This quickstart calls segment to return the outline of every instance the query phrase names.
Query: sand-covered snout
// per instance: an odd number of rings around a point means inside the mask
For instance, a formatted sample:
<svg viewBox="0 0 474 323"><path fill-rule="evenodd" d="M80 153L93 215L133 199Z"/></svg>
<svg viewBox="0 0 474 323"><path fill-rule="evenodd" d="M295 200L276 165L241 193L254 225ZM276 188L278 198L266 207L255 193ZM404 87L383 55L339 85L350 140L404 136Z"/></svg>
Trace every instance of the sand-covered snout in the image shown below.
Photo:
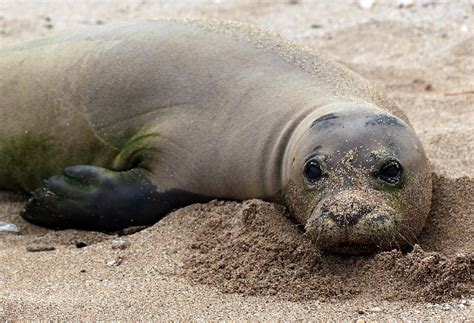
<svg viewBox="0 0 474 323"><path fill-rule="evenodd" d="M337 253L361 253L370 252L376 249L400 248L411 244L409 237L405 237L400 226L403 220L397 211L398 207L396 201L390 195L380 191L356 189L352 188L343 190L320 201L313 211L305 226L307 234L319 248Z"/></svg>

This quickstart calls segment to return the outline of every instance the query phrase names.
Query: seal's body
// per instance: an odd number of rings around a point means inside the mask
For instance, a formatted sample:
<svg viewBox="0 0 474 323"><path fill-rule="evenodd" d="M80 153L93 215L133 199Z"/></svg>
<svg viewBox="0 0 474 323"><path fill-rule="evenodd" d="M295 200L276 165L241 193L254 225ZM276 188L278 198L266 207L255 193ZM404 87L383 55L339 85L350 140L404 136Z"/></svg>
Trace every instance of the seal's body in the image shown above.
<svg viewBox="0 0 474 323"><path fill-rule="evenodd" d="M224 22L163 20L100 27L71 36L36 41L0 50L0 136L0 188L35 191L22 216L34 223L59 228L71 227L107 231L156 222L173 208L217 198L238 200L258 198L284 203L320 245L327 248L346 249L349 244L390 247L405 240L412 242L425 221L431 198L430 172L420 143L402 112L364 79L331 60L269 34L241 24Z"/></svg>

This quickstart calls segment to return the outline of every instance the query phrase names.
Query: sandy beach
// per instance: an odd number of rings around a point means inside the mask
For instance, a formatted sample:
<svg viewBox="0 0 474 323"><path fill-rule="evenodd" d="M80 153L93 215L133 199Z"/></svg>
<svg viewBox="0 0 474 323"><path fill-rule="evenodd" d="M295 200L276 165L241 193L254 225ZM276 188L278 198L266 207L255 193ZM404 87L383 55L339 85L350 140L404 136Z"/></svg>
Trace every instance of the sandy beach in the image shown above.
<svg viewBox="0 0 474 323"><path fill-rule="evenodd" d="M169 17L202 17L237 20L264 28L329 55L384 89L407 115L423 144L433 168L433 201L428 222L412 251L405 253L395 250L367 256L349 257L322 254L315 250L282 207L257 200L238 202L214 201L177 210L155 225L140 231L130 230L113 235L73 230L55 231L31 225L18 216L29 197L11 192L0 192L0 222L13 223L19 228L20 234L0 233L0 320L21 319L82 319L86 320L127 319L131 320L218 319L338 319L357 320L410 319L473 320L474 194L474 1L306 1L300 0L278 1L225 0L203 1L118 1L66 0L30 1L0 0L0 46L114 22Z"/></svg>

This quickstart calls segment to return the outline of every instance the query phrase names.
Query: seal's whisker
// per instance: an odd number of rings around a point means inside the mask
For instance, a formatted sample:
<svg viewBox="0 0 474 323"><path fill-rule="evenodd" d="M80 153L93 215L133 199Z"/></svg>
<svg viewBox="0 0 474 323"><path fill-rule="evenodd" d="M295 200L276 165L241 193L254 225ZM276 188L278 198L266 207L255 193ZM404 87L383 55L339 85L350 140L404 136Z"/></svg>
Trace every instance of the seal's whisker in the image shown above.
<svg viewBox="0 0 474 323"><path fill-rule="evenodd" d="M402 233L397 230L397 232L398 236L402 238L402 240L403 240L411 247L413 247L413 243L405 237Z"/></svg>
<svg viewBox="0 0 474 323"><path fill-rule="evenodd" d="M413 245L418 242L418 239L417 235L410 226L400 223L400 227L407 231L405 232L411 235L410 236L413 238L409 240L413 242Z"/></svg>

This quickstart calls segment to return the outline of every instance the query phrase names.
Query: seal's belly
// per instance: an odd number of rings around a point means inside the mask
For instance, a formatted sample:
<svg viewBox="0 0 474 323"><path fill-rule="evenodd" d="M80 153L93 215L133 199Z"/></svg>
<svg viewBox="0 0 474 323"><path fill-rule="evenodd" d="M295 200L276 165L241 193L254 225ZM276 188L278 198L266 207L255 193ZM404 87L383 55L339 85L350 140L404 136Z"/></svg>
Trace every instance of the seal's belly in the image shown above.
<svg viewBox="0 0 474 323"><path fill-rule="evenodd" d="M0 189L22 190L28 192L40 186L43 180L54 175L61 174L66 166L81 164L87 164L105 167L109 165L117 153L115 149L102 142L89 131L81 130L68 133L54 133L52 124L49 133L27 130L23 133L10 136L5 136L0 139L0 179Z"/></svg>

